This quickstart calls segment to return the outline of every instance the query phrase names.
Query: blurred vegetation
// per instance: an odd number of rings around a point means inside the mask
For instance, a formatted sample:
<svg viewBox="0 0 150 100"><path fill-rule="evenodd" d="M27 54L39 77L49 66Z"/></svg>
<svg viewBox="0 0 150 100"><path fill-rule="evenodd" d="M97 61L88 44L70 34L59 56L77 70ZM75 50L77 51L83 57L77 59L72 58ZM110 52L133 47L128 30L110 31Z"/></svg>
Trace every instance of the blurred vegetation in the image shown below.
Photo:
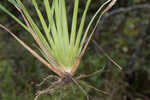
<svg viewBox="0 0 150 100"><path fill-rule="evenodd" d="M98 93L92 89L90 89L85 85L81 85L88 93L90 97L90 100L150 100L150 0L118 0L117 4L104 16L99 25L97 29L93 38L101 48L117 62L123 69L122 71L117 70L116 66L114 65L105 57L103 52L99 51L95 44L91 42L81 63L76 75L83 74L88 74L96 71L105 67L103 71L99 73L94 76L84 79L85 82L94 86L98 89L106 91L110 94L106 95L102 93ZM2 30L0 30L0 100L33 100L35 94L39 87L36 87L36 84L40 83L45 76L52 74L55 74L48 69L48 68L44 66L27 51L18 43L9 34ZM5 25L24 41L32 47L36 49L34 42L29 34L22 29L18 24L5 14L0 11L0 23ZM64 90L59 90L51 96L49 95L45 95L41 96L39 100L59 100L59 96L63 98L60 100L86 100L84 94L74 85L73 88ZM92 0L92 3L88 13L87 24L93 14L97 9L105 0ZM14 14L18 17L21 17L17 11L12 5L8 4L7 0L1 0L0 2L6 7ZM39 19L37 18L33 8L31 4L31 0L23 0L25 5L29 9L32 16L37 20L37 25ZM69 0L66 0L67 2L69 24L71 24L72 13L73 9L73 1ZM82 13L86 2L86 0L80 0L80 8L79 13ZM42 4L42 0L39 0L40 9L43 10Z"/></svg>

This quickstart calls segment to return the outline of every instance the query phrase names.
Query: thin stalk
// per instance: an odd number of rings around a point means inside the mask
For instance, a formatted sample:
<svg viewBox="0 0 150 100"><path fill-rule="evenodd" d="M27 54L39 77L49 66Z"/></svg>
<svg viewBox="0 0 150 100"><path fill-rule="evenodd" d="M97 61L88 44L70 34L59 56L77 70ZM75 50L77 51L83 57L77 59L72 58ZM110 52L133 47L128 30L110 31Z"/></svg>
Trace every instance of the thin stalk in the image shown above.
<svg viewBox="0 0 150 100"><path fill-rule="evenodd" d="M32 49L21 40L13 33L7 28L1 24L0 25L1 29L2 28L12 35L22 46L26 49L35 57L41 62L49 68L54 72L60 76L60 77L64 76L64 72L63 74L59 69L55 68L48 63L46 62L48 61L46 61L38 54Z"/></svg>

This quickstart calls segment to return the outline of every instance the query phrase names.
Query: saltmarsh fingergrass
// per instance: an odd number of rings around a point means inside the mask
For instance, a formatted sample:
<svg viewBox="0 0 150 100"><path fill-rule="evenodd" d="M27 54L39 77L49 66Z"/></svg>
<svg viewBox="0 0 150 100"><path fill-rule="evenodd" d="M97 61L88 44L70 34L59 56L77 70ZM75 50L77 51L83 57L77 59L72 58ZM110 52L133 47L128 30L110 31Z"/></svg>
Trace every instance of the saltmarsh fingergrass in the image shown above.
<svg viewBox="0 0 150 100"><path fill-rule="evenodd" d="M0 10L4 11L7 14L11 17L17 22L27 31L30 33L36 42L39 48L38 48L41 53L42 56L39 55L21 40L13 33L1 24L2 29L3 28L7 31L23 45L27 50L44 64L57 74L62 77L64 76L66 72L71 74L75 74L74 73L76 69L79 65L82 49L83 51L85 39L87 38L87 34L92 23L97 15L100 11L103 6L111 1L112 0L108 0L105 4L101 6L97 12L96 12L84 33L83 34L84 25L88 9L91 2L91 0L87 0L86 6L81 19L81 22L78 29L77 30L78 12L79 4L79 0L75 0L74 7L73 16L72 21L71 32L69 35L68 28L68 24L66 10L65 0L53 0L52 4L49 3L49 0L43 0L44 5L47 16L48 21L48 25L47 23L38 7L36 0L32 0L32 3L35 8L36 11L41 23L42 27L44 31L44 35L42 32L30 15L27 9L22 3L20 0L8 0L10 3L14 5L21 14L25 22L25 24L19 19L16 17L3 6L0 3Z"/></svg>
<svg viewBox="0 0 150 100"><path fill-rule="evenodd" d="M55 82L54 83L51 87L43 91L40 91L38 95L36 96L35 100L37 100L37 99L40 94L47 93L51 91L51 89L64 87L68 81L69 80L73 81L76 85L78 85L81 90L86 94L86 92L80 86L76 80L78 80L82 78L80 76L74 79L72 77L76 71L80 63L80 61L83 55L84 54L90 40L103 14L109 10L115 3L118 0L109 0L104 3L97 11L93 16L86 29L85 28L85 22L87 14L87 12L91 2L91 0L87 0L87 1L83 14L81 18L80 24L77 28L78 16L79 0L74 0L74 8L72 21L71 32L68 31L68 21L66 7L65 0L53 0L51 5L49 1L50 0L43 0L43 3L45 8L47 20L43 18L42 12L40 11L37 3L36 0L32 0L32 3L36 11L37 15L39 18L43 31L39 29L41 29L35 22L29 13L27 9L20 0L7 0L12 4L13 4L20 13L22 17L24 20L24 22L19 19L15 16L2 5L0 3L0 9L11 17L18 23L27 31L28 31L35 41L41 54L40 55L31 48L25 43L21 40L12 32L7 28L4 25L0 24L0 27L7 31L9 33L34 56L41 62L46 66L48 67L60 77L61 81ZM100 15L96 24L92 32L89 36L87 40L87 42L85 42L85 40L89 31L90 27L94 21L94 20L104 6L109 3L110 1L110 3L103 11Z"/></svg>

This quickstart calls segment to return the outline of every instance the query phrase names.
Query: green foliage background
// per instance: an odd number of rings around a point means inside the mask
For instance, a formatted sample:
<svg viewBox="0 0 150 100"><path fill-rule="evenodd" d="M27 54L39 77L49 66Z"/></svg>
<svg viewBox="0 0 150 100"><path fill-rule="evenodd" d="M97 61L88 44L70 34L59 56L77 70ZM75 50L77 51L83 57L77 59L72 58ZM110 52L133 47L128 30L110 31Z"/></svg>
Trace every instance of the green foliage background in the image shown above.
<svg viewBox="0 0 150 100"><path fill-rule="evenodd" d="M76 75L83 74L88 74L96 71L105 67L105 69L100 73L94 76L84 79L85 82L94 86L98 89L106 91L110 94L109 96L101 93L98 93L92 89L86 88L88 86L82 85L86 90L90 96L90 100L150 100L150 36L150 0L118 0L117 4L113 8L110 12L104 16L97 29L93 38L104 50L106 52L124 69L121 72L105 57L103 53L98 51L95 45L91 42L81 63ZM40 89L35 85L41 82L43 78L50 74L54 74L48 68L44 66L27 51L14 39L7 33L0 29L0 100L33 100L36 91ZM5 25L24 41L36 50L34 42L30 36L14 21L4 13L0 11L0 23ZM57 90L52 96L48 95L41 96L39 100L59 100L60 92L64 100L86 100L84 95L75 85L72 90L72 88L64 90ZM86 24L87 25L91 17L97 9L105 0L93 0L89 10L87 19ZM124 10L129 7L133 8L138 5L142 5L146 3L149 8L142 7L139 9L130 10L126 12L123 11L118 13L113 14L110 16L108 15L121 8L125 8ZM1 0L0 3L1 3L17 16L20 17L20 16L16 9L11 5L6 2L8 0ZM30 12L37 22L38 22L35 12L30 0L24 0L24 3L29 10L30 8ZM69 25L71 25L71 21L73 8L73 0L67 0L67 5L69 17ZM83 13L84 7L86 0L80 0L80 7L79 11L80 15ZM44 11L43 3L39 0L39 4L41 5L40 10ZM48 86L48 82L45 86Z"/></svg>

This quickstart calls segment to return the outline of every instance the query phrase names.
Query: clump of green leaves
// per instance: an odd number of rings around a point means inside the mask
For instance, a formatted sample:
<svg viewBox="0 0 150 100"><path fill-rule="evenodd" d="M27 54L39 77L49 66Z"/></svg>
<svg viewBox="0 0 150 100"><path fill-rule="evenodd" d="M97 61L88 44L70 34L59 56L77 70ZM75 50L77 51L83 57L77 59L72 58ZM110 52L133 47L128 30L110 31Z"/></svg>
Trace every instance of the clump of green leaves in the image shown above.
<svg viewBox="0 0 150 100"><path fill-rule="evenodd" d="M5 6L0 5L0 9L6 13L10 16L17 22L26 30L30 33L36 42L39 48L38 48L45 59L44 59L40 56L17 37L11 32L7 29L1 25L1 27L2 27L6 30L15 38L38 59L52 70L61 76L63 74L59 74L65 72L71 73L74 69L75 71L74 67L78 66L78 58L80 61L80 57L83 55L81 53L84 47L84 43L87 36L88 31L97 14L99 13L102 7L106 4L112 0L108 0L104 5L102 5L93 17L86 30L84 34L83 35L83 30L86 17L87 13L91 0L87 0L87 1L84 12L82 16L81 21L79 28L78 30L77 28L78 12L79 4L79 0L75 0L74 7L73 17L72 22L71 33L69 34L68 30L68 26L66 10L65 0L53 0L52 4L49 3L49 0L43 0L47 16L48 21L48 25L47 23L38 7L36 0L32 0L32 2L39 18L44 31L44 35L38 26L36 24L25 7L20 0L7 0L11 3L16 7L23 17L26 24L25 24L16 17L4 7Z"/></svg>

